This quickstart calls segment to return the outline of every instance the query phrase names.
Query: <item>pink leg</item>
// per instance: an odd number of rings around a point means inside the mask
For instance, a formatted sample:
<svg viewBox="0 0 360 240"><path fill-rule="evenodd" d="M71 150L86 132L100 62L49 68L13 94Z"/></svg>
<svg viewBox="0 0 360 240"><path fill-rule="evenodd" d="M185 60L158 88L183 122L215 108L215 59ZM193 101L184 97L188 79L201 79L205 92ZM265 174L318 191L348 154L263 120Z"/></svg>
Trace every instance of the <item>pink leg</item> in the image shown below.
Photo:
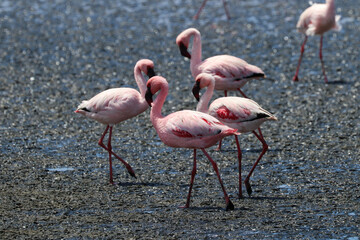
<svg viewBox="0 0 360 240"><path fill-rule="evenodd" d="M190 204L191 193L192 191L193 183L195 178L196 172L197 174L196 163L196 149L194 149L194 155L193 168L191 176L191 178L189 190L186 203L185 206L181 207L182 208L189 208Z"/></svg>
<svg viewBox="0 0 360 240"><path fill-rule="evenodd" d="M260 128L258 129L260 134L257 134L254 130L253 132L256 137L261 141L263 145L263 149L261 153L255 163L244 181L245 186L249 196L251 195L252 191L249 181L252 174L254 170L264 154L265 154L268 149L268 146L266 142L262 136L262 134Z"/></svg>
<svg viewBox="0 0 360 240"><path fill-rule="evenodd" d="M196 14L193 18L195 20L197 20L199 17L202 10L206 4L207 0L204 0L202 4L198 10Z"/></svg>
<svg viewBox="0 0 360 240"><path fill-rule="evenodd" d="M113 179L112 162L112 158L111 154L112 148L111 143L112 131L112 127L109 127L109 135L108 140L108 144L107 148L108 146L109 160L109 167L110 179L110 183L113 184L114 184Z"/></svg>
<svg viewBox="0 0 360 240"><path fill-rule="evenodd" d="M224 196L226 203L226 210L232 210L234 209L234 205L233 204L229 198L222 181L220 176L218 168L216 163L205 150L206 149L201 149L206 156L208 158L212 165L214 170L216 173L221 186L224 194Z"/></svg>
<svg viewBox="0 0 360 240"><path fill-rule="evenodd" d="M302 59L303 54L304 52L304 48L307 41L307 37L305 34L305 38L303 43L301 47L301 53L299 58L297 67L296 72L293 78L293 81L297 81L299 80L298 78L298 74L300 66Z"/></svg>
<svg viewBox="0 0 360 240"><path fill-rule="evenodd" d="M226 15L227 15L228 21L230 18L230 16L229 11L227 7L227 3L226 0L223 0L223 3Z"/></svg>
<svg viewBox="0 0 360 240"><path fill-rule="evenodd" d="M113 179L112 167L111 150L109 151L109 147L111 149L111 139L109 136L108 140L108 144L107 148L103 143L103 140L108 131L110 127L108 124L100 139L98 143L98 144L106 150L108 151L109 155L109 167L110 183L113 184L114 184Z"/></svg>
<svg viewBox="0 0 360 240"><path fill-rule="evenodd" d="M221 151L222 139L221 141L220 139L218 147L214 150ZM227 97L227 90L224 90L224 96Z"/></svg>
<svg viewBox="0 0 360 240"><path fill-rule="evenodd" d="M222 141L221 139L219 142L219 143L218 147L214 150L218 151L221 151Z"/></svg>
<svg viewBox="0 0 360 240"><path fill-rule="evenodd" d="M239 190L238 197L240 198L244 197L242 195L242 182L241 184L242 180L241 172L242 166L241 168L242 154L240 147L239 140L238 142L238 138L235 134L235 138L238 152L238 159L239 175Z"/></svg>
<svg viewBox="0 0 360 240"><path fill-rule="evenodd" d="M236 89L239 91L244 98L248 98L240 88Z"/></svg>
<svg viewBox="0 0 360 240"><path fill-rule="evenodd" d="M112 151L112 149L110 149L106 146L104 145L103 140L105 136L109 129L110 128L109 141L111 141L112 127L111 127L108 125L106 128L99 141L98 144L107 151L109 152L110 157L109 162L110 160L110 183L114 183L112 181L112 169L111 154L113 155L123 163L128 171L130 175L136 178L136 176L133 170L129 164Z"/></svg>
<svg viewBox="0 0 360 240"><path fill-rule="evenodd" d="M325 73L325 69L323 60L322 55L322 51L323 39L323 35L321 35L320 42L319 58L320 58L322 66L322 70L324 77L325 83L328 83L328 81L327 77Z"/></svg>

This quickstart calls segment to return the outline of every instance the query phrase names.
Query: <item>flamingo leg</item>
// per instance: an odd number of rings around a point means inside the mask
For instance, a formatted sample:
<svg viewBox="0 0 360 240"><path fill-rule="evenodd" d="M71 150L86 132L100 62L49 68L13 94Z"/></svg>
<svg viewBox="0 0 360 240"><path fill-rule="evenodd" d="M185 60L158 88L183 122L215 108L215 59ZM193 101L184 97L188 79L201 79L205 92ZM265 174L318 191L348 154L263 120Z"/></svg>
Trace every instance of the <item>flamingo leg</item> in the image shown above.
<svg viewBox="0 0 360 240"><path fill-rule="evenodd" d="M293 81L297 81L299 80L298 78L298 74L299 70L303 55L305 47L305 45L307 41L307 37L308 38L305 34L305 38L303 43L301 47L301 53L299 58L297 67L296 72L293 78Z"/></svg>
<svg viewBox="0 0 360 240"><path fill-rule="evenodd" d="M251 169L249 173L245 179L244 182L248 195L250 196L252 192L251 186L249 182L251 176L254 170L264 154L265 154L268 149L268 146L261 133L260 128L258 129L260 134L257 134L254 130L253 132L256 137L261 141L263 145L263 149L261 153Z"/></svg>
<svg viewBox="0 0 360 240"><path fill-rule="evenodd" d="M196 164L196 149L194 149L194 154L193 169L192 169L190 185L188 194L187 199L185 206L181 207L182 208L189 208L190 204L190 201L192 189L196 173L197 173Z"/></svg>
<svg viewBox="0 0 360 240"><path fill-rule="evenodd" d="M242 179L241 172L242 166L241 168L242 154L240 147L240 146L237 135L235 135L235 137L238 153L238 160L239 176L239 190L238 197L240 198L244 197L242 195L242 185L241 183Z"/></svg>
<svg viewBox="0 0 360 240"><path fill-rule="evenodd" d="M197 20L199 17L202 10L206 4L207 0L204 0L197 12L195 16L192 18L195 20Z"/></svg>
<svg viewBox="0 0 360 240"><path fill-rule="evenodd" d="M109 160L109 167L110 183L113 184L114 184L113 179L112 158L111 154L112 148L111 143L112 131L112 127L109 127L109 135L108 140L108 144L107 148L108 146Z"/></svg>
<svg viewBox="0 0 360 240"><path fill-rule="evenodd" d="M130 175L136 178L136 177L135 173L130 165L124 160L116 154L103 143L103 140L109 129L110 129L109 140L111 141L112 127L111 128L108 124L98 143L99 145L107 151L109 152L109 156L110 172L110 183L113 183L112 171L112 167L111 154L113 155L123 163ZM110 142L110 147L111 145L111 143ZM108 144L109 146L109 143Z"/></svg>
<svg viewBox="0 0 360 240"><path fill-rule="evenodd" d="M321 35L320 40L320 45L319 56L322 66L322 70L324 77L325 83L328 83L328 81L325 71L324 62L322 57L322 53L323 39L323 35Z"/></svg>
<svg viewBox="0 0 360 240"><path fill-rule="evenodd" d="M222 140L220 140L219 143L218 147L214 150L218 151L221 151Z"/></svg>
<svg viewBox="0 0 360 240"><path fill-rule="evenodd" d="M227 3L226 0L223 0L223 4L225 11L226 14L229 21L230 18L230 14L229 11L227 7Z"/></svg>
<svg viewBox="0 0 360 240"><path fill-rule="evenodd" d="M244 98L248 98L243 91L239 88L237 90L239 91Z"/></svg>
<svg viewBox="0 0 360 240"><path fill-rule="evenodd" d="M221 186L224 194L224 196L226 203L226 210L232 210L234 209L234 205L233 204L228 196L219 173L219 171L216 163L205 150L206 149L201 149L206 156L208 158L212 165L214 170L216 173Z"/></svg>
<svg viewBox="0 0 360 240"><path fill-rule="evenodd" d="M219 144L217 148L214 150L221 151L222 139L219 141ZM224 96L227 97L227 90L224 90Z"/></svg>

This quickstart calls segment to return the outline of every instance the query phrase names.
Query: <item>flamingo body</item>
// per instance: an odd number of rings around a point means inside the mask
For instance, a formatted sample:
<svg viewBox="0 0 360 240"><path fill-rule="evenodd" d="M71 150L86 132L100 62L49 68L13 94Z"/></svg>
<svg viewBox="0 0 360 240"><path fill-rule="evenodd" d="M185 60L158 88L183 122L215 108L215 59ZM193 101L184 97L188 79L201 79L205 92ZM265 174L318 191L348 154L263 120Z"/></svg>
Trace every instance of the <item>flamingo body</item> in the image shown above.
<svg viewBox="0 0 360 240"><path fill-rule="evenodd" d="M151 77L155 74L153 70L154 66L153 62L147 59L143 59L138 61L134 68L134 76L141 93L136 90L131 88L115 88L106 90L96 95L89 100L83 101L78 107L75 113L81 114L87 117L95 120L107 126L102 136L99 141L99 145L105 149L109 154L110 176L110 183L113 183L112 170L112 163L111 156L113 155L117 158L124 164L131 176L135 177L135 173L129 164L112 151L111 142L112 129L114 125L138 115L143 112L149 107L145 99L146 85L146 81L143 76L142 72ZM103 140L109 130L108 146L104 146Z"/></svg>
<svg viewBox="0 0 360 240"><path fill-rule="evenodd" d="M189 148L194 149L194 162L189 192L185 208L188 208L190 203L191 190L196 172L196 149L201 149L207 157L213 166L223 190L226 203L226 210L232 210L234 207L227 194L223 185L216 163L207 153L204 149L215 144L224 137L231 135L238 135L237 130L224 125L215 118L207 114L195 111L185 110L172 113L166 116L161 115L161 110L168 93L168 85L167 80L159 76L155 76L148 80L147 85L148 88L145 97L148 103L152 106L150 114L150 118L153 125L156 130L159 137L163 143L171 147L180 148ZM154 102L152 98L158 91L160 91Z"/></svg>
<svg viewBox="0 0 360 240"><path fill-rule="evenodd" d="M104 91L98 94L89 100L82 102L78 107L77 113L82 114L87 117L95 120L103 124L110 125L114 125L131 118L136 116L143 112L148 108L148 104L137 90L130 88L112 88Z"/></svg>
<svg viewBox="0 0 360 240"><path fill-rule="evenodd" d="M268 120L277 120L277 118L267 111L254 101L250 99L239 97L221 97L213 101L209 107L208 111L209 115L213 116L226 125L233 128L237 128L239 132L244 133L251 132L259 128L261 124Z"/></svg>
<svg viewBox="0 0 360 240"><path fill-rule="evenodd" d="M254 101L248 98L236 97L222 97L215 100L208 106L214 90L215 80L213 76L205 73L201 73L196 78L196 82L193 88L193 94L199 102L197 106L197 111L205 112L214 117L224 124L232 128L236 128L241 133L253 132L256 137L263 143L263 150L248 175L244 182L246 186L249 196L252 192L249 180L253 171L260 160L267 150L268 147L260 131L258 135L255 130L259 128L262 123L269 120L277 120L277 118L269 112L262 108ZM235 138L238 151L239 175L239 197L242 198L241 175L241 158L242 156L240 147L236 134ZM199 95L200 89L204 88L207 87L206 91L200 99Z"/></svg>
<svg viewBox="0 0 360 240"><path fill-rule="evenodd" d="M328 31L332 29L338 31L342 29L339 22L340 16L335 14L335 5L334 0L326 0L326 4L314 4L306 9L300 16L296 26L299 32L303 33L305 36L303 43L301 47L301 53L299 58L297 67L296 72L293 78L293 81L298 81L298 75L301 62L308 36L321 35L320 40L319 56L321 63L322 67L322 71L324 78L325 83L329 82L328 81L325 71L324 61L322 56L323 34Z"/></svg>
<svg viewBox="0 0 360 240"><path fill-rule="evenodd" d="M203 61L201 60L202 56L201 49L201 36L199 31L193 27L185 30L177 36L176 42L182 55L190 59L190 67L192 75L194 78L201 73L207 73L213 75L215 78L215 89L227 91L228 90L240 90L250 79L264 78L265 76L264 72L259 67L249 64L242 59L229 55L219 55L208 58ZM192 37L193 37L193 42L191 54L188 51L189 44Z"/></svg>
<svg viewBox="0 0 360 240"><path fill-rule="evenodd" d="M335 14L335 9L334 0L327 0L325 4L318 4L316 3L306 9L300 16L296 26L299 32L306 34L308 36L321 35L328 31L332 29L337 30L341 29L340 23L339 25L340 16Z"/></svg>

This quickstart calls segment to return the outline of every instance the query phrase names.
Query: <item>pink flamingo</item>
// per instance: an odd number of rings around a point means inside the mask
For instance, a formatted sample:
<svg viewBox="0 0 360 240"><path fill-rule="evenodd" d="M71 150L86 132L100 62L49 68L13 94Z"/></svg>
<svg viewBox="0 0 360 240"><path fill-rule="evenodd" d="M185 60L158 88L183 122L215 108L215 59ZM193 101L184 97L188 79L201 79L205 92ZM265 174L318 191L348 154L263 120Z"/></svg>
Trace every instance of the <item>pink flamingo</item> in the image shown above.
<svg viewBox="0 0 360 240"><path fill-rule="evenodd" d="M111 141L113 125L117 124L128 119L136 116L143 112L149 107L145 99L146 85L146 81L142 74L142 71L150 77L155 76L153 61L146 59L142 59L137 62L134 68L134 76L141 93L136 90L131 88L114 88L106 90L98 94L89 100L85 101L80 104L75 112L97 121L107 126L98 143L104 149L109 152L109 160L110 182L113 185L112 162L111 154L113 155L123 163L131 176L136 177L134 172L130 165L116 154L112 150ZM108 144L106 147L103 140L109 130Z"/></svg>
<svg viewBox="0 0 360 240"><path fill-rule="evenodd" d="M307 40L308 36L321 35L320 40L320 45L319 56L322 66L322 70L324 77L325 83L329 82L328 81L325 71L324 63L322 56L323 34L328 31L332 29L339 31L341 27L339 23L340 18L339 14L335 16L335 7L334 0L326 0L326 4L314 4L306 9L301 15L296 26L299 32L304 33L305 37L304 41L301 47L301 53L299 58L297 67L296 72L293 78L293 81L298 81L298 74L304 50Z"/></svg>
<svg viewBox="0 0 360 240"><path fill-rule="evenodd" d="M238 135L237 130L224 125L215 118L207 114L201 112L186 110L175 112L163 117L161 113L162 107L168 93L168 84L165 78L159 76L155 76L147 81L147 91L145 97L150 106L152 106L150 116L153 125L156 130L158 135L162 142L171 147L180 148L187 148L194 149L193 171L192 171L190 185L186 203L184 208L189 208L191 193L196 172L196 149L201 149L202 151L211 163L221 185L226 203L226 210L233 210L234 206L228 196L220 176L217 165L215 162L205 150L207 148L215 144L221 139L230 135ZM158 91L160 91L154 102L152 98Z"/></svg>
<svg viewBox="0 0 360 240"><path fill-rule="evenodd" d="M193 27L185 30L177 36L176 43L179 47L181 55L190 59L190 67L192 75L195 79L199 73L209 73L215 77L215 90L224 90L225 96L227 96L227 90L237 90L245 97L247 96L240 90L250 79L265 78L265 74L259 67L252 65L241 59L230 55L219 55L208 58L202 61L202 55L201 36L199 31ZM193 41L191 55L188 51L191 37L193 37Z"/></svg>
<svg viewBox="0 0 360 240"><path fill-rule="evenodd" d="M193 88L193 93L195 97L199 102L197 106L197 111L204 112L216 118L226 125L232 128L236 128L241 133L253 132L253 133L261 142L263 146L263 149L257 160L251 169L244 182L248 194L251 195L252 191L249 181L252 174L255 168L264 154L269 149L265 139L254 131L259 128L262 123L269 120L278 120L274 115L260 107L256 102L248 98L236 97L224 97L215 99L208 108L208 106L214 90L215 80L213 76L205 73L201 73L196 78L196 82ZM242 198L241 175L241 158L242 156L237 135L235 135L235 139L238 152L239 176L239 198ZM199 97L199 93L201 89L207 87L206 91L200 99Z"/></svg>
<svg viewBox="0 0 360 240"><path fill-rule="evenodd" d="M201 5L196 14L193 18L193 19L197 20L199 17L202 10L206 4L207 0L204 0ZM228 10L226 1L225 0L221 0L223 1L223 4L225 11L226 14L228 19L230 19L230 15Z"/></svg>

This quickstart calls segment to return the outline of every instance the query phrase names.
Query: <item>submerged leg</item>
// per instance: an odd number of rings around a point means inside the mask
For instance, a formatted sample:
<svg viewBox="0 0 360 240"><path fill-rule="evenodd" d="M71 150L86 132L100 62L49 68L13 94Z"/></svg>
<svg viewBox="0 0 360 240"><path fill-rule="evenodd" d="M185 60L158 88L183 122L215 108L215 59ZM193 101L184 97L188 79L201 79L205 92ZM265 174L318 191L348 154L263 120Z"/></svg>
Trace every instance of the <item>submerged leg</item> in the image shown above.
<svg viewBox="0 0 360 240"><path fill-rule="evenodd" d="M326 83L328 83L328 81L325 71L324 62L322 56L322 51L323 39L323 35L321 35L320 40L320 45L319 56L322 66L322 70L324 77L325 84Z"/></svg>
<svg viewBox="0 0 360 240"><path fill-rule="evenodd" d="M185 206L181 207L182 208L189 208L190 204L190 201L192 189L196 173L197 173L196 164L196 149L194 149L194 154L193 167L191 175L191 178L189 190L186 203Z"/></svg>
<svg viewBox="0 0 360 240"><path fill-rule="evenodd" d="M254 170L264 154L265 154L268 149L268 146L266 142L262 136L262 134L260 128L258 129L260 134L257 134L254 130L253 132L256 137L261 141L263 145L263 149L261 153L251 169L249 173L244 181L248 195L250 196L252 192L251 186L249 182L251 176Z"/></svg>
<svg viewBox="0 0 360 240"><path fill-rule="evenodd" d="M301 53L299 58L297 67L296 72L293 78L293 81L297 81L299 80L298 77L299 68L301 63L304 51L305 45L307 41L307 37L305 34L305 38L303 43L301 47Z"/></svg>
<svg viewBox="0 0 360 240"><path fill-rule="evenodd" d="M230 199L231 198L229 198L224 186L216 163L205 150L206 149L201 149L206 156L208 158L212 165L214 170L216 173L221 186L224 194L224 196L226 203L226 210L233 210L234 208L234 206Z"/></svg>

